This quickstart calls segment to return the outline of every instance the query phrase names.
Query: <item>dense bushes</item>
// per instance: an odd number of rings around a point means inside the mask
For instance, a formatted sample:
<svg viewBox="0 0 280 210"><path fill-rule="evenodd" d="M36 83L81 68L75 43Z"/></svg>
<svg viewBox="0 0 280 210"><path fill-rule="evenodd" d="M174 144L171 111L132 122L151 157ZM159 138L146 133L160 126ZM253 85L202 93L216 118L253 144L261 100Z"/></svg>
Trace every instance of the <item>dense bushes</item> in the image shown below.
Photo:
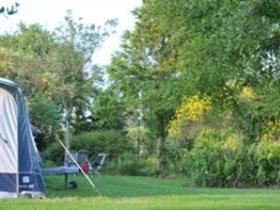
<svg viewBox="0 0 280 210"><path fill-rule="evenodd" d="M107 173L117 174L132 175L153 175L154 161L152 161L152 167L149 161L151 159L144 160L140 159L136 150L133 144L127 138L123 133L115 130L103 130L105 131L89 132L83 133L79 135L73 137L73 142L72 147L74 150L85 149L90 152L91 159L94 159L99 152L104 152L108 154L108 158L105 169Z"/></svg>
<svg viewBox="0 0 280 210"><path fill-rule="evenodd" d="M73 151L78 151L81 149L85 149L89 151L89 157L92 161L97 155L97 154L103 152L108 154L108 160L115 160L122 154L127 151L131 150L132 146L124 135L120 131L112 130L102 130L104 131L89 132L85 132L75 136L74 135L71 147ZM50 160L56 163L62 163L64 155L64 151L62 147L56 142L51 145L42 153L42 157L46 160Z"/></svg>
<svg viewBox="0 0 280 210"><path fill-rule="evenodd" d="M257 144L252 145L250 149L249 154L254 165L253 172L255 179L253 180L256 185L264 186L279 185L280 183L280 147L279 143L264 141Z"/></svg>
<svg viewBox="0 0 280 210"><path fill-rule="evenodd" d="M124 153L118 157L117 162L116 168L119 173L127 175L136 175L139 173L140 167L140 163L136 156L132 153L130 152L126 152Z"/></svg>
<svg viewBox="0 0 280 210"><path fill-rule="evenodd" d="M63 162L64 158L64 150L59 143L55 142L53 142L44 152L43 151L41 155L44 161L43 162L45 167L50 167L48 166L60 164Z"/></svg>
<svg viewBox="0 0 280 210"><path fill-rule="evenodd" d="M103 152L108 154L108 158L112 160L117 158L126 151L130 151L133 147L122 132L114 130L102 130L104 131L89 132L85 132L73 137L72 148L74 150L87 149L90 153L90 158L95 158L98 153Z"/></svg>
<svg viewBox="0 0 280 210"><path fill-rule="evenodd" d="M234 135L229 132L219 133L212 131L207 131L199 136L196 140L193 148L189 154L187 164L188 170L188 174L193 180L196 184L204 186L232 186L236 185L240 183L243 172L242 163L244 159L243 145L241 140L240 140Z"/></svg>
<svg viewBox="0 0 280 210"><path fill-rule="evenodd" d="M196 140L193 148L187 157L186 164L187 169L186 172L196 185L200 186L219 187L232 187L255 186L265 186L278 185L280 176L280 145L272 142L261 142L246 146L240 137L230 131L222 132L215 132L210 130L200 135Z"/></svg>
<svg viewBox="0 0 280 210"><path fill-rule="evenodd" d="M195 140L192 148L187 149L184 142L167 141L165 149L165 165L166 167L165 174L185 173L191 179L196 186L223 187L274 186L280 184L280 144L276 142L268 141L263 140L250 145L246 144L243 137L230 130L217 131L211 130L207 130L199 135ZM104 152L108 154L108 160L106 166L107 173L131 175L146 175L153 176L155 172L155 158L152 154L144 158L139 157L133 146L122 132L112 130L106 130L106 131L88 132L73 137L72 149L77 151L84 148L90 152L90 158L94 159L99 152ZM56 163L62 163L64 155L63 150L59 144L53 144L44 152L42 156L45 160L50 160ZM53 164L49 161L48 165Z"/></svg>
<svg viewBox="0 0 280 210"><path fill-rule="evenodd" d="M124 133L119 131L113 130L106 130L100 131L93 132L85 132L75 136L74 135L71 147L73 151L78 151L82 149L85 149L89 151L89 156L90 160L94 160L98 153L104 152L108 154L108 157L105 166L104 170L108 173L113 174L136 175L154 175L154 164L155 162L154 157L149 157L145 159L140 159L134 145L129 141ZM64 159L64 152L62 147L58 143L54 143L48 147L42 154L44 161L44 165L47 166L57 164L62 164Z"/></svg>

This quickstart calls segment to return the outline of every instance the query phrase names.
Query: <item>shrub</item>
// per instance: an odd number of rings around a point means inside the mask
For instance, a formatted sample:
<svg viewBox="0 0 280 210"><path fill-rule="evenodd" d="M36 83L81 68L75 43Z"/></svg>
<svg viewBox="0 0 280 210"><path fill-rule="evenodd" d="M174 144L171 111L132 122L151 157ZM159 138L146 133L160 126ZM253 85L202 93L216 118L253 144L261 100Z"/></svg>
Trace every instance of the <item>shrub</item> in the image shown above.
<svg viewBox="0 0 280 210"><path fill-rule="evenodd" d="M120 174L129 175L137 175L139 171L140 167L140 164L137 158L133 153L129 152L126 152L124 153L118 157L117 162L117 167L118 171Z"/></svg>
<svg viewBox="0 0 280 210"><path fill-rule="evenodd" d="M61 164L63 162L64 158L64 150L60 144L55 142L56 143L53 143L48 147L47 148L41 155L43 160L44 165L48 166L50 162L52 162L56 164Z"/></svg>
<svg viewBox="0 0 280 210"><path fill-rule="evenodd" d="M106 165L110 161L116 161L120 155L127 151L130 151L132 147L129 143L126 137L121 132L113 130L102 130L104 131L88 132L82 133L79 135L73 136L73 139L71 149L74 151L78 151L81 149L85 149L89 151L89 156L90 160L94 160L96 158L97 154L103 152L108 154L108 161L106 161ZM55 142L48 147L44 152L41 153L45 163L48 159L48 161L52 161L57 164L61 164L64 159L64 150L61 145ZM112 167L116 166L116 164L112 164Z"/></svg>
<svg viewBox="0 0 280 210"><path fill-rule="evenodd" d="M185 171L185 167L184 166L187 154L188 154L187 145L188 145L188 141L186 140L174 139L168 138L165 143L164 146L165 166L165 170L164 172L168 174L181 173Z"/></svg>
<svg viewBox="0 0 280 210"><path fill-rule="evenodd" d="M260 186L264 186L279 185L280 183L280 178L279 174L280 170L280 146L278 143L274 142L265 141L261 141L260 143L253 144L250 149L249 154L254 165L253 171L254 183Z"/></svg>
<svg viewBox="0 0 280 210"><path fill-rule="evenodd" d="M104 152L108 154L108 158L111 160L115 160L122 154L127 151L131 150L132 147L123 133L119 131L113 130L101 130L103 131L89 132L85 132L80 134L76 136L73 136L72 149L75 150L85 149L89 151L90 157L92 159L94 159L98 153Z"/></svg>
<svg viewBox="0 0 280 210"><path fill-rule="evenodd" d="M186 162L186 172L192 179L194 183L200 186L230 187L251 186L272 186L280 184L280 147L279 143L270 141L263 141L255 143L251 145L245 145L240 137L230 131L217 132L210 130L200 135L196 140L193 148L187 157Z"/></svg>
<svg viewBox="0 0 280 210"><path fill-rule="evenodd" d="M202 186L213 186L217 187L232 186L237 186L242 184L245 182L244 177L245 172L243 167L243 163L246 159L246 155L245 148L241 139L230 130L219 132L208 130L199 136L196 140L193 148L187 157L186 165L187 169L185 169L187 173L197 185Z"/></svg>
<svg viewBox="0 0 280 210"><path fill-rule="evenodd" d="M223 167L222 152L222 142L219 135L212 131L208 131L197 137L194 147L190 153L187 166L188 168L189 174L195 183L199 185L206 186L219 186L223 184L222 165Z"/></svg>
<svg viewBox="0 0 280 210"><path fill-rule="evenodd" d="M138 175L153 176L154 176L156 171L155 170L156 157L154 156L149 156L149 157L145 159L141 159L140 162L140 172L139 170Z"/></svg>

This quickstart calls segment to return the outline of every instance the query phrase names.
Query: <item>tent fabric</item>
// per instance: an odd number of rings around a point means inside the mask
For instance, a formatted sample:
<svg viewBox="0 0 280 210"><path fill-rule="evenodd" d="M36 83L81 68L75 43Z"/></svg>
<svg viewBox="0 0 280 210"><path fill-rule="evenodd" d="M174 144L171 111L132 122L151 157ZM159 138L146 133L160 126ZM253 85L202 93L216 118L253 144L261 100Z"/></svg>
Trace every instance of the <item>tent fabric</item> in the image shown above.
<svg viewBox="0 0 280 210"><path fill-rule="evenodd" d="M42 195L44 191L44 185L41 167L41 161L32 133L27 110L25 106L24 97L19 87L15 83L0 78L0 198L13 197L18 197L22 194L37 195L35 196Z"/></svg>
<svg viewBox="0 0 280 210"><path fill-rule="evenodd" d="M17 128L18 130L17 117L18 115L16 102L13 96L3 89L0 89L0 120L1 118L0 125L0 137L1 145L0 150L1 158L4 164L6 165L0 164L0 170L1 172L10 173L16 173L17 169L17 143L18 135Z"/></svg>
<svg viewBox="0 0 280 210"><path fill-rule="evenodd" d="M18 125L17 120L18 114L17 105L15 100L13 96L7 91L3 89L0 89L0 111L1 109L0 116L0 152L1 156L0 169L0 189L7 192L16 192L17 181L16 177L18 170Z"/></svg>

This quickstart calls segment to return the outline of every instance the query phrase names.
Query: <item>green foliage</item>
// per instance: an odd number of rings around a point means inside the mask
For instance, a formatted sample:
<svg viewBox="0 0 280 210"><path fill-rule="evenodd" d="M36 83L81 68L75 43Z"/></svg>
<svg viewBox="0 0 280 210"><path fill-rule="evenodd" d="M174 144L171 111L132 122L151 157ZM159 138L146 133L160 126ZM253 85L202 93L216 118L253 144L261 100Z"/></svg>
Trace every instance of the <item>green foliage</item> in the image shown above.
<svg viewBox="0 0 280 210"><path fill-rule="evenodd" d="M0 35L0 72L1 76L14 81L19 84L23 85L31 111L32 122L43 131L41 136L44 147L55 138L60 137L60 129L64 124L65 130L66 147L70 148L70 129L73 129L73 133L79 133L81 129L88 130L88 123L81 123L82 120L86 119L91 106L92 100L96 95L100 88L101 74L101 69L94 64L91 59L94 52L111 33L112 27L117 23L113 20L108 22L105 27L96 27L93 25L87 25L82 23L81 18L77 21L72 18L71 11L65 16L65 21L61 27L54 32L50 32L38 24L27 25L20 23L17 33L11 34Z"/></svg>
<svg viewBox="0 0 280 210"><path fill-rule="evenodd" d="M47 149L44 150L41 154L41 155L43 159L44 167L46 167L50 164L51 166L53 163L57 165L61 165L63 162L64 154L64 150L60 144L56 142L53 143L48 145Z"/></svg>
<svg viewBox="0 0 280 210"><path fill-rule="evenodd" d="M187 157L187 169L185 169L189 175L197 185L202 186L217 186L221 187L230 186L241 186L245 184L245 179L247 175L246 164L247 159L246 155L246 151L243 144L242 140L235 134L230 131L217 132L209 130L199 136L196 140L193 148Z"/></svg>
<svg viewBox="0 0 280 210"><path fill-rule="evenodd" d="M54 38L51 33L38 24L33 24L28 26L21 22L19 25L19 30L18 28L19 33L14 37L10 37L14 41L16 42L16 46L15 43L9 43L11 47L15 48L15 47L23 52L27 53L27 52L40 57L44 57L47 56L52 47L56 47L54 45Z"/></svg>
<svg viewBox="0 0 280 210"><path fill-rule="evenodd" d="M37 24L30 25L20 24L17 33L0 35L0 75L23 85L31 112L32 121L42 132L42 148L48 148L42 155L58 164L63 158L61 148L56 144L48 145L58 138L64 138L60 129L64 128L67 147L70 147L71 132L73 136L73 150L88 149L93 159L99 151L109 153L108 171L120 173L158 175L184 172L192 178L196 184L207 186L238 186L255 185L266 186L279 184L279 150L278 146L280 113L279 103L280 81L280 26L280 2L275 0L254 0L250 1L214 0L203 1L199 0L145 0L140 8L133 12L137 19L135 29L124 34L121 50L115 53L110 64L107 68L110 86L102 91L104 75L103 69L93 64L92 55L112 32L116 23L113 19L103 27L83 24L82 19L74 20L70 11L66 15L64 24L52 33ZM200 96L207 100L211 98L211 109L203 108L203 103L192 103L193 110L188 108L180 108L180 102L192 96ZM172 121L174 130L181 131L179 136L169 139L168 124L171 129ZM208 112L204 120L198 120L204 111ZM124 126L131 121L131 125ZM272 142L263 142L264 139Z"/></svg>
<svg viewBox="0 0 280 210"><path fill-rule="evenodd" d="M158 167L159 174L163 169L163 144L167 136L167 125L173 113L178 97L181 93L176 87L177 80L176 76L177 70L175 69L176 61L176 47L169 44L170 34L174 27L169 31L169 27L165 25L165 15L159 11L166 11L170 12L175 10L169 8L172 4L165 5L166 1L162 4L158 1L146 1L142 8L135 11L134 13L137 19L136 27L134 31L125 33L123 40L122 50L114 55L111 65L107 69L112 83L112 87L121 95L130 117L141 118L149 129L154 133L155 139L158 139L155 149L157 164L154 165Z"/></svg>
<svg viewBox="0 0 280 210"><path fill-rule="evenodd" d="M109 156L106 161L107 171L111 173L114 172L114 173L118 171L118 166L116 163L120 156L128 151L131 151L132 146L129 142L126 137L122 132L115 130L101 130L94 132L83 132L79 134L72 137L72 151L78 151L84 149L89 151L89 158L92 162L96 158L98 153L105 153ZM61 164L63 159L64 153L63 148L58 143L54 142L54 143L48 146L48 147L42 154L44 160L50 160L58 164Z"/></svg>
<svg viewBox="0 0 280 210"><path fill-rule="evenodd" d="M254 166L253 170L255 177L255 183L260 186L268 186L279 185L280 183L280 173L279 175L280 167L280 145L277 143L265 141L261 141L263 142L257 143L252 145L249 152L251 160Z"/></svg>
<svg viewBox="0 0 280 210"><path fill-rule="evenodd" d="M30 104L31 116L33 120L33 121L36 125L40 125L40 123L42 123L42 127L41 125L40 128L45 128L50 127L51 130L51 128L55 128L59 126L59 117L60 119L59 113L59 109L57 105L43 94L41 93L37 93L32 99L28 101L28 104Z"/></svg>
<svg viewBox="0 0 280 210"><path fill-rule="evenodd" d="M139 162L140 167L138 173L138 175L147 176L155 176L156 174L155 164L156 162L156 157L152 155L151 155L146 158L142 159L139 160L140 164ZM171 172L174 173L174 171Z"/></svg>
<svg viewBox="0 0 280 210"><path fill-rule="evenodd" d="M279 107L276 100L272 100L279 92L279 12L280 4L276 1L265 1L261 0L251 1L220 1L180 0L176 1L160 0L149 0L144 2L142 7L134 11L137 21L135 29L125 34L121 52L117 53L108 69L113 86L122 94L128 108L140 109L147 127L155 134L157 140L156 153L158 171L162 171L165 165L164 161L171 162L166 156L163 145L166 140L167 132L167 126L170 121L182 98L194 95L204 95L211 98L213 110L220 110L216 113L230 116L231 126L236 132L244 135L245 146L241 146L237 153L232 154L223 148L223 141L214 141L213 145L208 145L213 154L204 158L217 159L210 172L210 177L205 185L235 185L244 181L240 181L240 174L245 173L242 167L248 163L240 164L244 161L247 146L259 139L268 121L278 121ZM223 128L218 116L215 123L208 121L205 128ZM185 137L190 134L191 127L198 127L194 122L194 126L183 125ZM210 183L214 176L222 180ZM244 92L249 93L249 98L244 97ZM197 165L202 168L203 162ZM237 171L233 176L232 171ZM203 173L208 172L205 168ZM198 174L202 174L201 170Z"/></svg>
<svg viewBox="0 0 280 210"><path fill-rule="evenodd" d="M253 186L279 186L280 145L278 143L266 141L262 141L249 146L245 144L240 137L230 131L222 132L216 132L210 130L200 135L196 140L193 148L186 157L185 167L186 174L191 177L195 184L202 186L234 187Z"/></svg>
<svg viewBox="0 0 280 210"><path fill-rule="evenodd" d="M131 175L137 175L139 172L140 166L138 158L134 153L130 152L126 152L124 153L118 157L117 162L117 169L120 174Z"/></svg>
<svg viewBox="0 0 280 210"><path fill-rule="evenodd" d="M140 157L146 157L148 152L147 144L148 146L149 144L148 135L149 131L147 128L142 125L137 126L130 124L124 128L127 133L127 137L134 146L137 151L137 155Z"/></svg>
<svg viewBox="0 0 280 210"><path fill-rule="evenodd" d="M183 140L175 139L168 138L164 145L165 151L165 166L166 164L165 173L167 174L186 173L186 171L188 171L186 164L187 156L189 152L188 150L188 146L189 142L187 140Z"/></svg>
<svg viewBox="0 0 280 210"><path fill-rule="evenodd" d="M118 93L113 90L109 88L107 89L99 92L93 105L92 106L92 113L95 120L95 127L98 129L122 129L124 124L124 107L122 101L118 98Z"/></svg>
<svg viewBox="0 0 280 210"><path fill-rule="evenodd" d="M85 149L89 151L90 153L90 159L94 159L98 153L103 152L108 154L109 161L110 160L115 160L122 154L126 151L130 151L132 147L123 133L119 131L115 130L99 130L101 131L91 132L84 132L78 135L73 136L72 150L76 150Z"/></svg>

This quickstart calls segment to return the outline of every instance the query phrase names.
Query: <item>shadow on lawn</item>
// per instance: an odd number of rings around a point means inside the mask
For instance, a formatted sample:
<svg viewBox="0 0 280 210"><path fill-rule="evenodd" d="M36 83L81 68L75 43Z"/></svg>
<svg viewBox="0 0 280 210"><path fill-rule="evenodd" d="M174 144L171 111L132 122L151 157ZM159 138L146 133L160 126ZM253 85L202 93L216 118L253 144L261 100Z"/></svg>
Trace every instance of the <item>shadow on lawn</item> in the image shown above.
<svg viewBox="0 0 280 210"><path fill-rule="evenodd" d="M105 176L91 177L96 186L97 191L91 188L83 176L77 175L79 176L73 176L69 179L78 183L78 189L64 189L64 176L45 177L46 184L47 192L46 190L47 197L91 197L100 195L114 198L129 197L144 197L151 196L174 195L203 195L207 196L220 195L235 195L246 194L279 193L279 190L267 189L237 189L207 188L190 188L184 187L188 181L186 178L181 178L164 180L160 180L149 177L116 176Z"/></svg>

